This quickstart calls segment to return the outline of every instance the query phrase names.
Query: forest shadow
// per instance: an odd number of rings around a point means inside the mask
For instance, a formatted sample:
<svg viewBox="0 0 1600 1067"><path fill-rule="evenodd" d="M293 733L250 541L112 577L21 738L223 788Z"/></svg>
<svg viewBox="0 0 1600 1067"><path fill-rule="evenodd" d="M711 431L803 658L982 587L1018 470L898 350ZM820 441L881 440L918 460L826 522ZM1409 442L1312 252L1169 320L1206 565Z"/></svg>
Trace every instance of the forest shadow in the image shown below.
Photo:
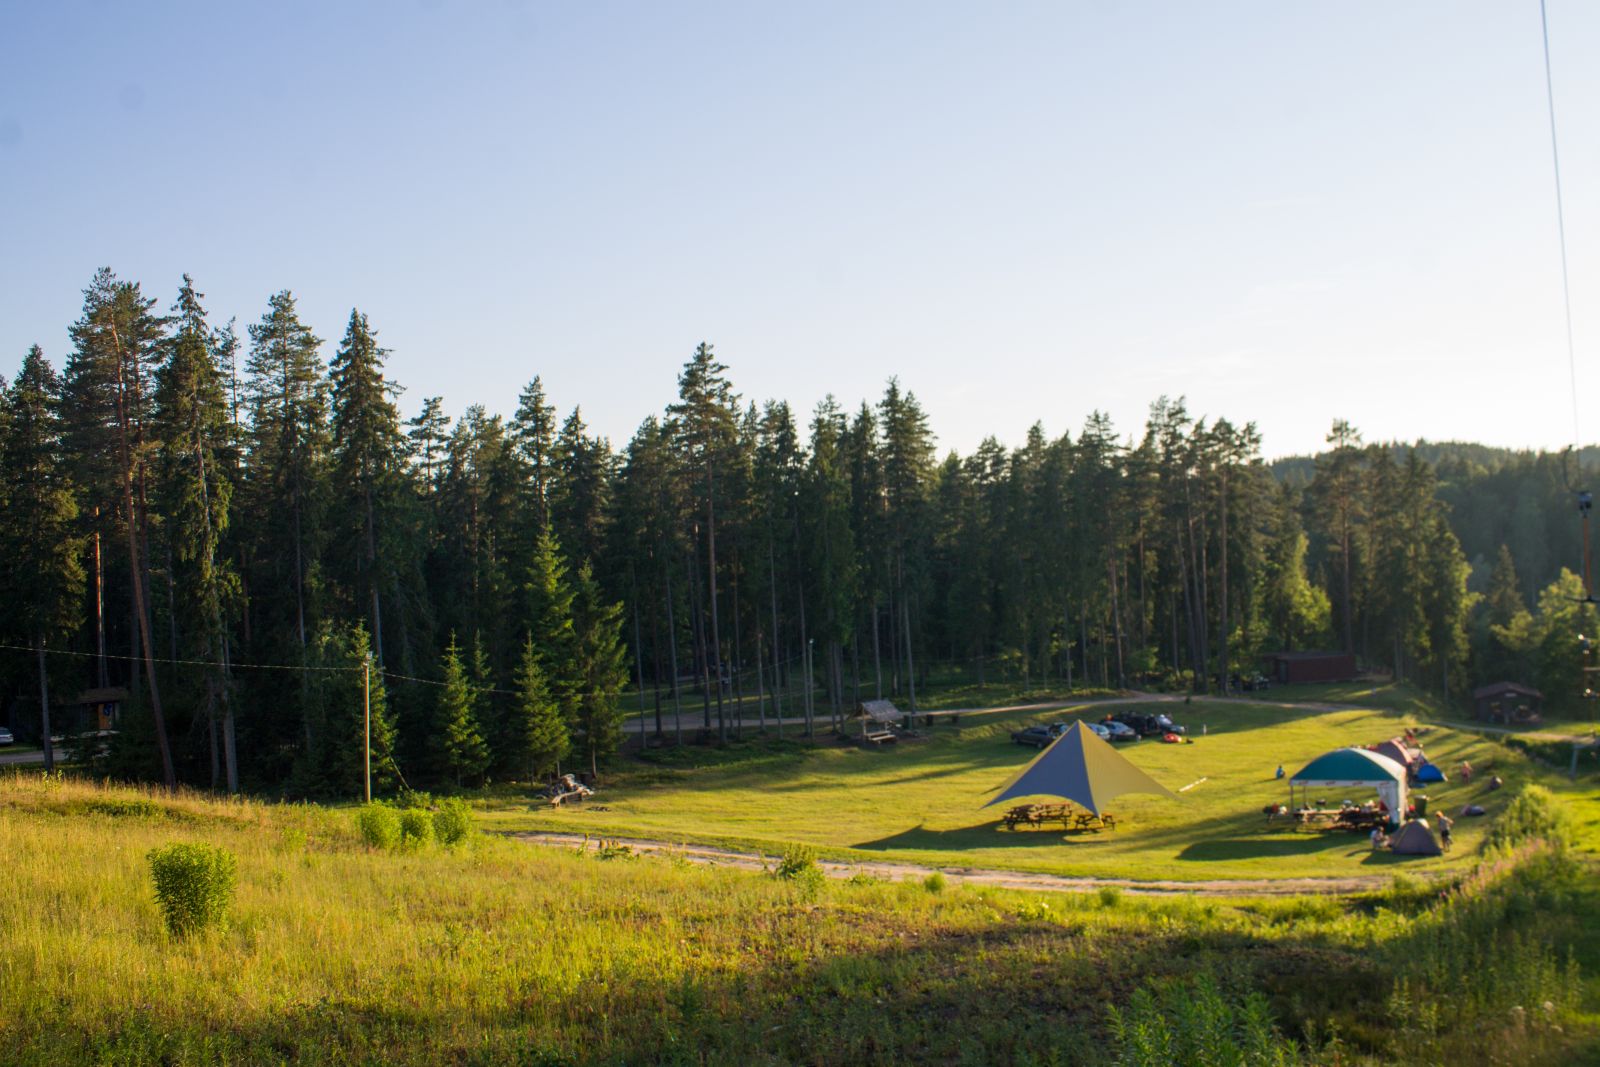
<svg viewBox="0 0 1600 1067"><path fill-rule="evenodd" d="M1326 852L1343 851L1348 857L1360 850L1352 848L1355 839L1344 835L1320 835L1298 835L1294 837L1235 837L1197 841L1179 851L1176 858L1186 861L1203 862L1308 856Z"/></svg>

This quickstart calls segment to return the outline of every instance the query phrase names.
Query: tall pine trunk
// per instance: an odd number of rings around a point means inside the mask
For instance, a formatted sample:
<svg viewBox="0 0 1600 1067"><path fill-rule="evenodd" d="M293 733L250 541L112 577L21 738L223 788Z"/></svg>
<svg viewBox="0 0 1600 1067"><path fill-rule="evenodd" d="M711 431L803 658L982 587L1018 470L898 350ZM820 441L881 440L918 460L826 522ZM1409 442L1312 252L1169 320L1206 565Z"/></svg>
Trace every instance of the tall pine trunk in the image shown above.
<svg viewBox="0 0 1600 1067"><path fill-rule="evenodd" d="M37 637L37 653L41 717L41 745L43 752L45 773L54 771L55 764L50 711L48 681L45 654L45 639L42 632Z"/></svg>

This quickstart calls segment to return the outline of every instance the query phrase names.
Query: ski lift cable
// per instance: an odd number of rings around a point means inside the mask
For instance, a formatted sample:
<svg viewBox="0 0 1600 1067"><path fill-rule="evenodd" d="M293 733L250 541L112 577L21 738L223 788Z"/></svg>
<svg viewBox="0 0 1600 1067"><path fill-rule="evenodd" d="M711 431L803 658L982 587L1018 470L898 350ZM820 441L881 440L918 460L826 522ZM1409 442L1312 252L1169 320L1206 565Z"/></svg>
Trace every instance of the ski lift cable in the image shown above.
<svg viewBox="0 0 1600 1067"><path fill-rule="evenodd" d="M1569 377L1574 435L1574 449L1578 452L1581 474L1581 435L1580 414L1577 385L1575 348L1570 290L1570 284L1557 125L1554 101L1546 0L1540 0L1541 25L1548 114L1552 156L1553 177L1563 298L1564 320L1569 367Z"/></svg>
<svg viewBox="0 0 1600 1067"><path fill-rule="evenodd" d="M1540 0L1541 29L1553 176L1563 301L1564 322L1569 368L1569 382L1573 423L1573 452L1576 458L1580 480L1582 475L1580 407L1577 384L1576 361L1563 195L1548 27L1547 0ZM1575 494L1581 522L1583 595L1581 603L1597 603L1593 592L1589 528L1592 500L1591 494L1582 488L1574 489L1569 482L1568 489ZM1561 471L1566 481L1566 464Z"/></svg>

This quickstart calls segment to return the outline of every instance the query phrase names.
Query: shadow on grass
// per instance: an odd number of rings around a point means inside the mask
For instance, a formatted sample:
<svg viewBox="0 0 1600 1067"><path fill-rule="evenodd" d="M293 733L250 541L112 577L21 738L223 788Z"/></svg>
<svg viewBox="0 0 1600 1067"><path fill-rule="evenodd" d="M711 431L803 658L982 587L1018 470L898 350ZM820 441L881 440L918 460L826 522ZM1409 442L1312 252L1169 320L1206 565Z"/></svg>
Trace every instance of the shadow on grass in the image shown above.
<svg viewBox="0 0 1600 1067"><path fill-rule="evenodd" d="M1058 825L1047 828L1011 830L1001 829L998 822L988 822L949 830L934 830L919 826L885 837L848 846L863 851L919 850L924 851L960 851L980 849L1036 848L1053 844L1071 845L1114 840L1114 831L1060 829Z"/></svg>
<svg viewBox="0 0 1600 1067"><path fill-rule="evenodd" d="M1177 858L1186 861L1210 862L1215 861L1304 856L1335 852L1351 857L1360 850L1356 848L1357 840L1353 835L1335 834L1297 834L1291 837L1275 836L1221 838L1195 842L1178 852Z"/></svg>

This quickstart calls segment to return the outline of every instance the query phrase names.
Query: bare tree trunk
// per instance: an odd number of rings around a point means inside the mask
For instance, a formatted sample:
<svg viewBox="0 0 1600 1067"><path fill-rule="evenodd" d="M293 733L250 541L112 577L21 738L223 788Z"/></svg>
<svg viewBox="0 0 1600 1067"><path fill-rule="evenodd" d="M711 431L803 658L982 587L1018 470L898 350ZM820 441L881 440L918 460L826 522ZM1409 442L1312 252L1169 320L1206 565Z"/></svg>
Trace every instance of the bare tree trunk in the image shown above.
<svg viewBox="0 0 1600 1067"><path fill-rule="evenodd" d="M670 574L670 567L664 568L667 612L668 644L672 674L672 694L673 692L676 743L681 746L683 742L682 723L682 709L677 650L677 634L675 626L673 602Z"/></svg>
<svg viewBox="0 0 1600 1067"><path fill-rule="evenodd" d="M711 637L710 648L713 660L713 670L716 680L719 741L726 743L727 731L722 699L721 660L721 638L718 609L716 543L715 532L714 503L715 489L714 466L708 463L707 472L708 481L707 508L708 566L711 626Z"/></svg>
<svg viewBox="0 0 1600 1067"><path fill-rule="evenodd" d="M781 646L776 593L775 551L773 542L769 539L769 583L773 632L772 640L774 708L778 739L782 738L782 720L783 714L780 651Z"/></svg>
<svg viewBox="0 0 1600 1067"><path fill-rule="evenodd" d="M224 763L228 792L235 796L239 791L238 769L236 753L235 722L230 690L231 686L231 648L227 637L224 633L222 644L223 661L221 697L223 704L223 735Z"/></svg>
<svg viewBox="0 0 1600 1067"><path fill-rule="evenodd" d="M1113 632L1115 644L1118 687L1125 687L1126 681L1123 657L1123 635L1121 621L1118 568L1114 558L1109 558L1108 564L1111 592L1111 610L1113 622Z"/></svg>
<svg viewBox="0 0 1600 1067"><path fill-rule="evenodd" d="M909 698L911 713L915 714L917 710L915 672L908 600L903 596L901 601L902 615L905 633L906 650L907 675L909 690Z"/></svg>
<svg viewBox="0 0 1600 1067"><path fill-rule="evenodd" d="M100 509L98 505L94 509L93 553L94 565L94 585L95 625L97 660L97 683L100 688L109 687L109 678L107 660L104 608L103 564L102 559L101 538L99 526Z"/></svg>
<svg viewBox="0 0 1600 1067"><path fill-rule="evenodd" d="M875 679L875 699L881 700L883 696L883 676L880 645L880 613L875 596L872 608L872 633Z"/></svg>
<svg viewBox="0 0 1600 1067"><path fill-rule="evenodd" d="M37 654L40 691L41 725L41 744L44 760L44 769L46 773L53 772L55 765L49 699L48 680L45 657L45 643L44 636L41 632L37 638Z"/></svg>

